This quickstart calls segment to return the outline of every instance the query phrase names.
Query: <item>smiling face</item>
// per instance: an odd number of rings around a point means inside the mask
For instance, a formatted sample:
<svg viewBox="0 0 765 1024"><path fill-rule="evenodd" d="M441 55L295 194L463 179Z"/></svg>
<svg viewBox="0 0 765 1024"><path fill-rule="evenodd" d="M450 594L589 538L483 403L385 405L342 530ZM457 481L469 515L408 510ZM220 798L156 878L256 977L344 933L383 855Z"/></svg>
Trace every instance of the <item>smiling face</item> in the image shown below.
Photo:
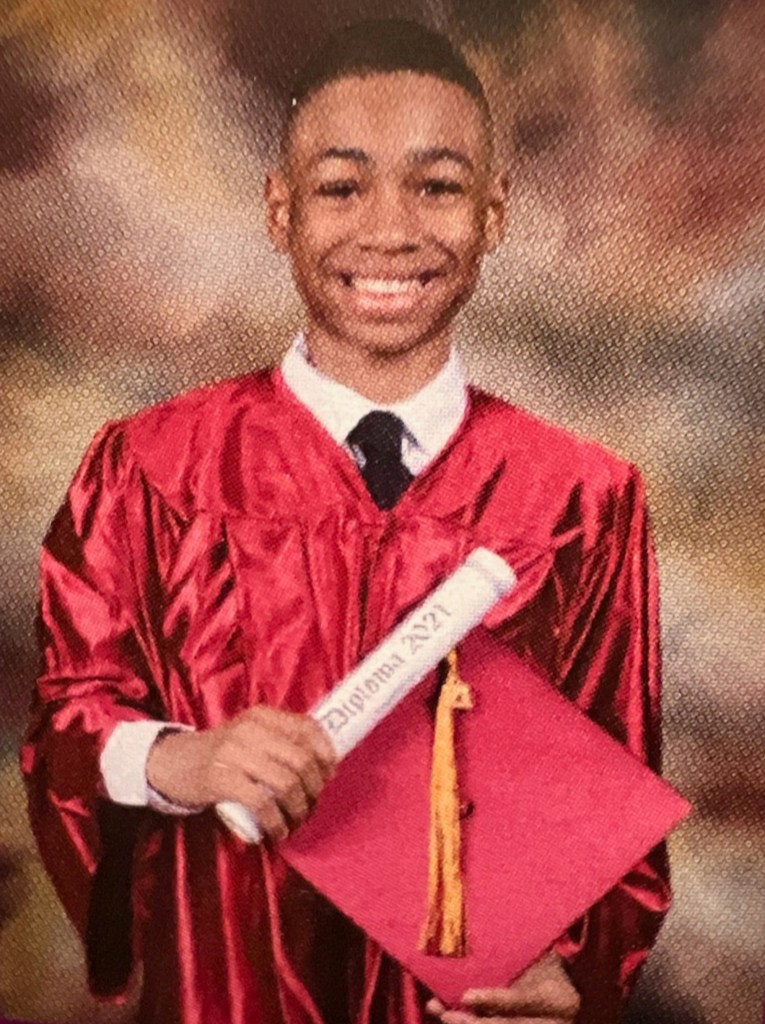
<svg viewBox="0 0 765 1024"><path fill-rule="evenodd" d="M474 290L483 254L500 239L503 220L504 185L491 171L491 145L481 108L462 87L426 74L395 72L341 78L323 86L307 99L295 118L286 143L282 169L269 179L267 194L270 235L279 249L290 254L294 276L309 315L309 332L381 355L405 351L446 335L454 316Z"/></svg>

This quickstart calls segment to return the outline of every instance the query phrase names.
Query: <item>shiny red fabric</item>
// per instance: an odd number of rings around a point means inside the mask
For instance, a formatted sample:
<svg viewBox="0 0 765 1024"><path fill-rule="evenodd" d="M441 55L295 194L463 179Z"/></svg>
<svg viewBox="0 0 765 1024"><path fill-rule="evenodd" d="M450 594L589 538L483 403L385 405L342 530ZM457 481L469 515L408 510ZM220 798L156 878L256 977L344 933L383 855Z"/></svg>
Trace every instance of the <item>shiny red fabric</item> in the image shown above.
<svg viewBox="0 0 765 1024"><path fill-rule="evenodd" d="M142 1022L197 1024L414 1024L424 1019L425 990L271 851L246 846L227 832L211 810L184 820L108 804L99 772L99 754L114 725L127 719L162 718L207 728L258 702L306 712L419 600L477 544L495 549L514 566L520 585L493 611L488 624L497 635L649 765L659 768L660 724L656 578L640 477L629 464L478 390L471 390L468 413L449 445L388 513L375 507L354 463L287 388L277 371L268 371L190 393L105 428L94 441L46 538L42 556L40 636L43 664L22 763L28 786L30 814L41 852L66 909L88 944L92 988L117 999L127 983L130 956L143 961ZM583 997L583 1024L613 1022L653 941L670 901L665 849L660 846L558 943Z"/></svg>

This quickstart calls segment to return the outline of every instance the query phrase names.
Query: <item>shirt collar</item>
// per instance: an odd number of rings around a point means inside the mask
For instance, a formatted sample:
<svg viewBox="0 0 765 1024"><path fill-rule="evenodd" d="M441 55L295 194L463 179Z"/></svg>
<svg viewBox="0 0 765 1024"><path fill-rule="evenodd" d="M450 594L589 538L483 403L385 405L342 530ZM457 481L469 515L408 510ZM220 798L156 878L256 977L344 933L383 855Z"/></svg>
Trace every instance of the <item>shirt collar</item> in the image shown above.
<svg viewBox="0 0 765 1024"><path fill-rule="evenodd" d="M310 363L305 335L300 333L282 360L281 370L284 381L293 393L312 413L338 444L345 445L348 434L363 416L374 409L381 409L395 413L403 421L410 448L415 449L417 468L421 468L439 454L462 421L467 405L466 374L457 350L454 346L445 365L422 389L402 401L388 405L376 404L357 392L324 374Z"/></svg>

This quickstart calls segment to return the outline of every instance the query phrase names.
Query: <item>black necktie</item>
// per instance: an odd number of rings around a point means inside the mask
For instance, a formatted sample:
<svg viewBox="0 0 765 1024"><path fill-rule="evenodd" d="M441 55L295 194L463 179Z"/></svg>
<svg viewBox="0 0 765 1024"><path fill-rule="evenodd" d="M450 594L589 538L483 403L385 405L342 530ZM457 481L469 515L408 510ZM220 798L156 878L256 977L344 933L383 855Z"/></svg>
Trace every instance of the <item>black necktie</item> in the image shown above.
<svg viewBox="0 0 765 1024"><path fill-rule="evenodd" d="M380 410L374 410L364 416L348 435L348 442L355 454L360 453L363 458L359 460L361 474L374 501L381 509L389 509L395 505L413 479L413 474L402 464L401 453L404 425L396 415Z"/></svg>

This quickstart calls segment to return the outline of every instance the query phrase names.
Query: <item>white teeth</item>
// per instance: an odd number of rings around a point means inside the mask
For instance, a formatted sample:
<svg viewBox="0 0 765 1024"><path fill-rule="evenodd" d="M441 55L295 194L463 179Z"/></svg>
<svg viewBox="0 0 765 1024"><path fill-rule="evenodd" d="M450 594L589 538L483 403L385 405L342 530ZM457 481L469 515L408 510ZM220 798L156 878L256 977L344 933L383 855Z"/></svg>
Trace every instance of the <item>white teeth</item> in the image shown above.
<svg viewBox="0 0 765 1024"><path fill-rule="evenodd" d="M416 278L403 280L391 279L372 279L354 278L352 284L356 289L378 294L400 294L408 292L420 287L420 283Z"/></svg>

